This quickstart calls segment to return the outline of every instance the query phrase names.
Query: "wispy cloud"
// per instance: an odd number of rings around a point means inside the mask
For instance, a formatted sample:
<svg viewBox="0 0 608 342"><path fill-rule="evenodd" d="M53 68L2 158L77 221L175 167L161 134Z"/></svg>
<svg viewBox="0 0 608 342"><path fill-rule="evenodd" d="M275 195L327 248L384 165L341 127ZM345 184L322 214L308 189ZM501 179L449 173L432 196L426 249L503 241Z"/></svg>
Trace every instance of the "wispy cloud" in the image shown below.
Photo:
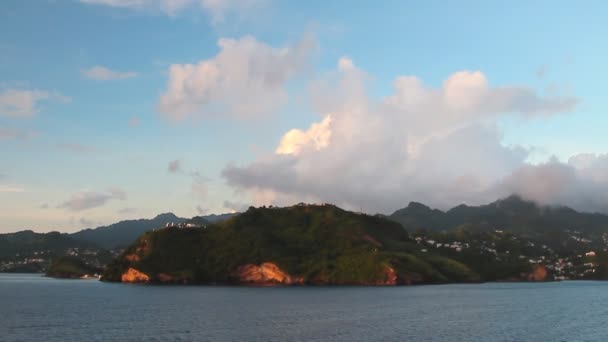
<svg viewBox="0 0 608 342"><path fill-rule="evenodd" d="M25 189L21 187L12 185L0 185L0 193L20 193L25 192Z"/></svg>
<svg viewBox="0 0 608 342"><path fill-rule="evenodd" d="M91 220L87 219L83 217L82 216L79 220L79 223L84 226L89 227L95 225L95 222Z"/></svg>
<svg viewBox="0 0 608 342"><path fill-rule="evenodd" d="M138 10L143 10L160 11L171 17L175 16L187 9L196 8L198 7L208 13L214 23L222 22L226 15L233 13L243 15L256 8L262 8L271 1L269 0L80 0L81 3L99 5Z"/></svg>
<svg viewBox="0 0 608 342"><path fill-rule="evenodd" d="M207 214L209 210L204 208L199 205L196 206L196 210L198 214L199 215L203 215Z"/></svg>
<svg viewBox="0 0 608 342"><path fill-rule="evenodd" d="M200 198L206 198L208 194L208 183L211 179L203 175L198 172L193 172L191 175L192 180L191 189L192 193Z"/></svg>
<svg viewBox="0 0 608 342"><path fill-rule="evenodd" d="M138 213L138 209L133 207L126 207L118 210L118 213L122 215Z"/></svg>
<svg viewBox="0 0 608 342"><path fill-rule="evenodd" d="M5 127L0 126L0 141L3 140L27 140L34 137L36 135L34 132L11 128Z"/></svg>
<svg viewBox="0 0 608 342"><path fill-rule="evenodd" d="M238 202L228 201L227 200L223 202L223 207L227 209L231 212L242 212L246 210L250 205L242 202Z"/></svg>
<svg viewBox="0 0 608 342"><path fill-rule="evenodd" d="M101 66L95 66L88 69L81 70L81 73L87 78L92 80L101 81L119 80L131 78L136 77L137 73L132 71L124 72L115 71L105 67Z"/></svg>
<svg viewBox="0 0 608 342"><path fill-rule="evenodd" d="M116 188L112 188L104 192L85 191L77 193L71 196L71 198L58 206L58 208L64 208L73 211L81 211L102 206L111 200L126 200L126 195L123 190Z"/></svg>
<svg viewBox="0 0 608 342"><path fill-rule="evenodd" d="M42 101L49 101L68 102L72 100L70 98L57 93L40 90L8 89L0 92L0 116L19 117L31 117L40 111L39 104Z"/></svg>
<svg viewBox="0 0 608 342"><path fill-rule="evenodd" d="M182 172L182 164L180 160L178 159L172 161L168 163L167 171L170 173L178 173Z"/></svg>
<svg viewBox="0 0 608 342"><path fill-rule="evenodd" d="M139 118L137 117L132 117L129 121L128 123L129 127L133 128L139 126L141 122Z"/></svg>
<svg viewBox="0 0 608 342"><path fill-rule="evenodd" d="M77 143L59 143L58 145L57 143L57 148L67 151L82 154L93 154L98 153L101 151L99 149Z"/></svg>
<svg viewBox="0 0 608 342"><path fill-rule="evenodd" d="M540 79L544 79L547 75L549 71L549 67L547 65L543 65L539 67L538 67L536 71L536 76Z"/></svg>

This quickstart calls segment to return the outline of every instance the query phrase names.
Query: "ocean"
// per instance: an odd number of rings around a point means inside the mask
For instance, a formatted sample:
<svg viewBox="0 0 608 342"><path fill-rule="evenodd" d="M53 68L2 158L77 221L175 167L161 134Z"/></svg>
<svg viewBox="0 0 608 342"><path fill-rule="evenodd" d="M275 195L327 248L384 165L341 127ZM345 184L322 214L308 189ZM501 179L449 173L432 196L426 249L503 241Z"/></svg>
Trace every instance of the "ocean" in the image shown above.
<svg viewBox="0 0 608 342"><path fill-rule="evenodd" d="M46 278L35 274L0 274L0 341L608 341L608 282L571 281L542 283L500 283L386 287L240 287L218 286L157 286L104 283L94 280L63 280Z"/></svg>

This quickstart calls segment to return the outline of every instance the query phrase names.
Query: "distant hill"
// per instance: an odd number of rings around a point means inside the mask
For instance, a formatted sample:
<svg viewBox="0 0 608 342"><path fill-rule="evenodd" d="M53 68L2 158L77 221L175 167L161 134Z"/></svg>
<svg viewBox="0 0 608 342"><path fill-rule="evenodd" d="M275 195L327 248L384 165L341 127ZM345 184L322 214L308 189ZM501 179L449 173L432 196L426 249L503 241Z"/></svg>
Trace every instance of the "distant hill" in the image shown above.
<svg viewBox="0 0 608 342"><path fill-rule="evenodd" d="M63 234L58 232L42 233L36 233L30 230L13 233L0 234L0 259L15 257L18 253L20 256L33 255L40 252L53 253L62 253L71 248L87 248L96 247L93 243L76 240L68 234Z"/></svg>
<svg viewBox="0 0 608 342"><path fill-rule="evenodd" d="M511 196L486 205L476 206L459 205L445 212L412 202L405 208L395 211L389 218L402 224L405 229L411 232L421 231L451 233L464 230L471 232L487 232L502 231L517 235L538 243L547 245L559 253L568 254L574 251L595 250L605 250L608 239L608 215L593 213L581 213L567 207L559 207L539 206L533 202L524 200L517 196Z"/></svg>
<svg viewBox="0 0 608 342"><path fill-rule="evenodd" d="M30 230L14 233L0 234L0 272L43 272L49 267L51 260L58 256L62 256L72 252L73 254L86 253L86 257L90 263L104 264L113 258L107 251L100 251L99 248L92 243L74 239L70 235L57 232L43 233L36 233Z"/></svg>
<svg viewBox="0 0 608 342"><path fill-rule="evenodd" d="M214 214L203 216L197 216L191 219L199 218L204 220L210 223L215 223L225 221L237 215L239 213L226 213L222 214Z"/></svg>
<svg viewBox="0 0 608 342"><path fill-rule="evenodd" d="M412 202L406 207L395 211L389 218L400 223L411 232L420 229L433 231L452 230L464 225L474 225L480 228L508 230L520 232L530 229L549 228L557 230L580 230L590 233L599 232L608 229L608 215L593 213L581 213L567 207L560 207L540 206L530 201L526 201L517 196L511 196L486 205L476 206L459 205L445 212L436 209L432 209L420 203Z"/></svg>
<svg viewBox="0 0 608 342"><path fill-rule="evenodd" d="M268 284L337 284L382 285L480 281L480 275L462 263L435 253L422 251L420 247L399 224L385 218L349 212L332 205L297 205L285 208L252 208L226 221L210 225L205 228L167 228L145 233L118 258L107 267L102 277L106 281L140 282ZM525 262L525 270L531 270L530 266ZM513 276L520 276L519 271Z"/></svg>
<svg viewBox="0 0 608 342"><path fill-rule="evenodd" d="M134 241L140 235L148 231L156 228L163 227L168 223L172 223L178 224L186 221L187 219L178 217L172 213L166 213L158 215L152 219L127 220L112 224L108 226L104 226L92 229L87 229L71 234L71 237L77 240L89 242L106 249L124 248Z"/></svg>
<svg viewBox="0 0 608 342"><path fill-rule="evenodd" d="M218 222L234 216L234 214L225 214L195 217L191 219L180 218L171 213L159 215L152 219L126 220L111 225L90 229L86 229L70 234L56 232L46 233L38 233L28 230L12 233L0 234L0 272L44 272L48 270L53 259L70 254L78 257L94 267L101 267L113 258L113 250L124 248L135 241L140 235L150 230L163 227L168 223L178 224L188 222L203 226L214 222Z"/></svg>
<svg viewBox="0 0 608 342"><path fill-rule="evenodd" d="M121 221L112 225L100 227L92 229L87 229L71 234L74 239L93 243L103 248L110 249L123 248L127 246L137 239L142 234L153 229L164 227L168 223L180 224L181 223L193 223L203 225L215 222L221 222L235 215L236 214L226 214L202 216L197 216L190 219L181 218L171 213L165 213L159 215L152 219L142 219Z"/></svg>

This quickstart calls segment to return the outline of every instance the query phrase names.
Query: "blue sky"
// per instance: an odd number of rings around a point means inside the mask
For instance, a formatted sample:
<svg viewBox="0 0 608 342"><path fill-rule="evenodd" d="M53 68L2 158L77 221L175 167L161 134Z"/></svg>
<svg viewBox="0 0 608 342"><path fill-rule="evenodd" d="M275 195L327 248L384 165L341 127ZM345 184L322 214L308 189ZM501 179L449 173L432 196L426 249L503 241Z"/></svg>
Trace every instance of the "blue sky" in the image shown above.
<svg viewBox="0 0 608 342"><path fill-rule="evenodd" d="M313 1L304 2L268 0L185 1L186 5L171 12L166 9L171 0L75 0L35 1L6 0L0 7L0 232L24 229L68 231L171 211L183 216L237 210L250 204L288 204L291 200L330 201L349 207L365 207L370 211L390 211L420 197L439 207L464 202L480 202L496 194L525 188L509 177L520 170L545 164L554 155L560 166L572 166L568 158L587 152L600 159L608 148L605 92L603 85L608 76L606 44L608 5L600 1L588 1L583 6L564 1L519 1L508 3L496 1L425 2ZM497 178L471 173L476 178L488 180L481 192L453 195L451 183L470 174L465 167L461 174L450 175L443 188L419 187L403 195L355 200L348 198L371 192L386 193L386 188L373 188L384 175L366 170L354 176L367 191L343 184L327 193L306 184L306 175L295 173L309 165L330 165L321 155L325 146L338 146L337 132L346 127L341 113L332 115L332 138L326 143L314 142L317 154L300 152L285 157L274 154L288 130L299 129L303 136L315 133L307 130L332 112L322 110L312 94L317 85L343 77L337 63L344 56L362 72L369 102L380 103L393 92L395 78L406 75L416 76L427 88L440 89L447 78L459 71L482 72L490 87L514 86L546 98L575 99L576 105L546 110L548 115L509 115L523 111L520 98L482 123L467 121L465 125L493 127L503 149L524 148L527 153L497 172ZM160 104L164 94L176 95L168 88L175 75L170 67L220 59L219 39L234 39L238 50L222 64L229 77L210 85L209 95L190 82L184 96L196 92L196 99L178 99L165 106ZM582 209L603 210L603 196L586 193L571 199L564 190L543 189L542 194L522 192L533 199L554 204L547 196ZM327 168L327 179L345 172L338 167L361 164L360 160L346 159L351 145L345 141L332 156L344 156L345 162ZM253 78L258 71L249 69L249 76L229 74L238 67L241 52L266 69L259 72L263 80ZM256 82L267 82L271 74L281 79L256 95ZM283 172L274 164L289 157L294 166ZM188 108L186 119L177 119L177 101ZM299 45L303 51L292 58L281 55L280 49L297 51ZM584 181L583 175L598 174L602 169L584 170L573 182ZM266 55L276 55L282 67L263 62ZM450 168L449 160L437 156L435 166ZM415 187L395 174L396 181L407 190ZM371 154L388 154L386 146L375 140L379 148ZM225 80L243 76L252 86ZM416 136L406 121L402 136ZM427 137L436 137L441 128L432 125ZM474 157L484 165L504 162ZM442 194L441 199L420 195L428 191ZM519 184L495 192L496 184ZM243 36L253 40L251 49L244 47ZM392 123L394 137L399 140L399 127ZM350 138L358 140L362 131L353 130ZM32 101L22 99L25 92L36 95ZM171 172L168 164L177 160L177 167ZM374 207L383 200L394 205ZM95 76L91 69L97 66L102 70ZM470 154L466 148L452 153ZM246 109L234 109L241 102ZM467 161L469 169L479 168ZM310 138L299 145L312 144ZM232 166L237 172L225 172ZM269 180L284 177L282 182Z"/></svg>

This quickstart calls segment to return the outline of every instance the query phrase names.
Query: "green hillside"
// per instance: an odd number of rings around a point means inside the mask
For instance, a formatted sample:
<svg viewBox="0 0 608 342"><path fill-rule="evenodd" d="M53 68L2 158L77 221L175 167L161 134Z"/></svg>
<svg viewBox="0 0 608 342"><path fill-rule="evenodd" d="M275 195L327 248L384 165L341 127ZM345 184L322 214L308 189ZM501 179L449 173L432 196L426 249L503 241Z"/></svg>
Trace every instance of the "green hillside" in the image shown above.
<svg viewBox="0 0 608 342"><path fill-rule="evenodd" d="M86 275L92 276L101 272L100 268L86 263L84 260L78 257L70 256L63 256L54 259L49 269L46 273L46 276L60 278L80 278Z"/></svg>
<svg viewBox="0 0 608 342"><path fill-rule="evenodd" d="M406 284L480 281L483 277L462 263L435 253L423 251L420 245L410 237L400 224L379 216L370 216L346 211L332 205L299 205L286 208L251 208L227 221L197 229L166 228L146 233L121 256L108 266L101 279L109 281L135 281L197 283L223 283L264 282L320 284ZM261 273L265 275L261 279L252 279ZM513 276L520 277L519 270ZM281 274L275 278L274 273Z"/></svg>

